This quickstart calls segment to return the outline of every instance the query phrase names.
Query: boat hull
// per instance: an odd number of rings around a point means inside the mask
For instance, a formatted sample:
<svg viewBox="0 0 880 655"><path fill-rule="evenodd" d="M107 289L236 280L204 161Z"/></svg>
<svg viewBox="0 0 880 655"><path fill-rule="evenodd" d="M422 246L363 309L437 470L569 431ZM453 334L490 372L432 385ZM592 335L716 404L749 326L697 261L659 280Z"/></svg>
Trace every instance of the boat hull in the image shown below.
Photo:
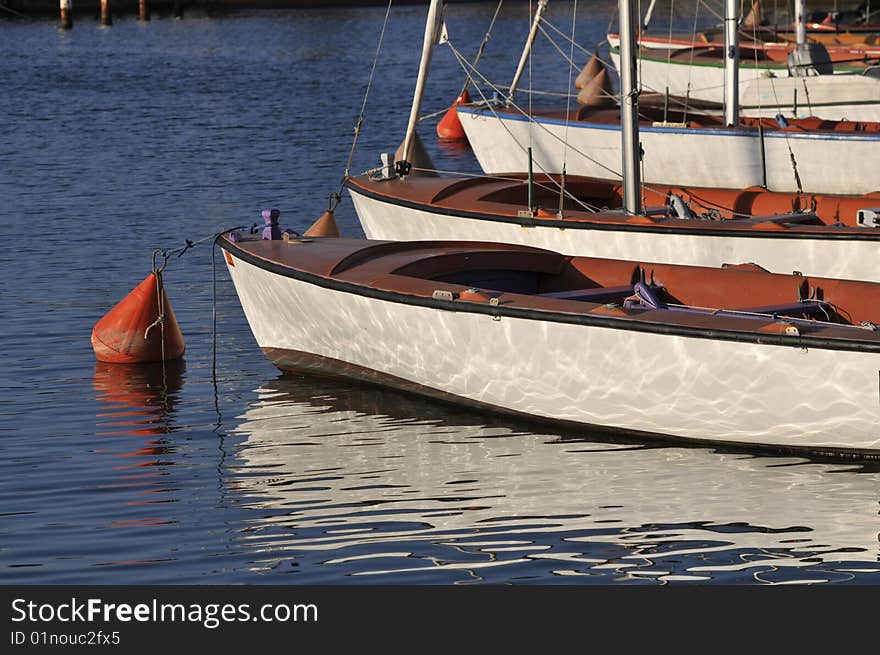
<svg viewBox="0 0 880 655"><path fill-rule="evenodd" d="M739 236L707 229L698 234L677 232L665 228L625 225L608 229L598 225L581 224L563 228L541 225L526 227L513 217L482 217L438 208L416 207L369 195L349 183L348 188L365 234L369 239L410 241L459 239L528 245L573 255L710 266L754 262L773 272L787 273L797 270L809 275L880 282L880 268L877 264L878 244L876 240L786 237L783 231L756 232L749 236Z"/></svg>
<svg viewBox="0 0 880 655"><path fill-rule="evenodd" d="M831 451L869 453L880 448L879 354L731 341L508 316L498 318L484 312L452 311L342 289L283 274L240 257L234 247L226 246L228 269L257 343L271 360L282 370L306 370L375 382L475 406L574 425L597 426L711 442Z"/></svg>
<svg viewBox="0 0 880 655"><path fill-rule="evenodd" d="M799 77L777 76L770 76L768 70L742 67L739 72L739 99L741 116L772 117L781 112L788 117L802 118L812 116L828 120L880 121L880 78L872 75L846 74ZM640 83L645 89L675 96L674 107L679 108L685 96L695 100L724 104L724 69L722 65L691 65L685 60L662 60L644 57L639 60ZM611 57L616 68L620 69L620 53L612 50Z"/></svg>
<svg viewBox="0 0 880 655"><path fill-rule="evenodd" d="M756 130L724 128L703 128L640 126L639 136L644 152L642 182L647 183L732 188L743 188L763 185L765 167L767 188L773 191L797 192L798 186L791 159L794 155L803 191L807 193L864 194L880 189L880 133L840 133L765 131L763 142ZM524 144L531 144L535 169L545 173L561 173L564 164L568 174L620 180L621 160L621 129L619 124L593 123L536 116L533 122L520 115L500 112L495 115L488 109L459 106L457 110L473 151L485 173L498 174L527 170L528 162Z"/></svg>

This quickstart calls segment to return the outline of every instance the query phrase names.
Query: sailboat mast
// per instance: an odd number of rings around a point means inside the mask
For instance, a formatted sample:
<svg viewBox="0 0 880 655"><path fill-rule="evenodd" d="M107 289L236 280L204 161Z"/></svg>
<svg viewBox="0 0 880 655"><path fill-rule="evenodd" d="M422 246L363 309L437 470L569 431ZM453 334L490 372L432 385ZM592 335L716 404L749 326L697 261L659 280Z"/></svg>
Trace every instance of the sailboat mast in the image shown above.
<svg viewBox="0 0 880 655"><path fill-rule="evenodd" d="M651 20L656 0L651 0L642 23L642 31L647 31L647 29Z"/></svg>
<svg viewBox="0 0 880 655"><path fill-rule="evenodd" d="M634 37L637 14L633 10L633 0L618 0L620 43L620 63L622 148L623 166L622 170L624 198L624 210L630 214L641 214L641 188L639 163L640 153L638 114L638 96Z"/></svg>
<svg viewBox="0 0 880 655"><path fill-rule="evenodd" d="M512 103L515 92L529 57L539 27L540 21L545 10L548 0L538 0L538 3L529 34L514 76L509 89L507 103Z"/></svg>
<svg viewBox="0 0 880 655"><path fill-rule="evenodd" d="M795 12L796 34L796 42L799 47L805 43L806 43L805 0L795 0Z"/></svg>
<svg viewBox="0 0 880 655"><path fill-rule="evenodd" d="M736 126L739 122L739 98L738 94L739 88L739 50L738 35L739 13L739 0L725 0L724 24L725 32L725 77L724 100L724 116L725 124L729 126Z"/></svg>
<svg viewBox="0 0 880 655"><path fill-rule="evenodd" d="M411 110L401 154L402 161L408 162L412 153L412 146L424 91L424 87L431 61L434 47L440 30L441 11L440 10L441 0L431 0L428 12L425 29L421 59Z"/></svg>

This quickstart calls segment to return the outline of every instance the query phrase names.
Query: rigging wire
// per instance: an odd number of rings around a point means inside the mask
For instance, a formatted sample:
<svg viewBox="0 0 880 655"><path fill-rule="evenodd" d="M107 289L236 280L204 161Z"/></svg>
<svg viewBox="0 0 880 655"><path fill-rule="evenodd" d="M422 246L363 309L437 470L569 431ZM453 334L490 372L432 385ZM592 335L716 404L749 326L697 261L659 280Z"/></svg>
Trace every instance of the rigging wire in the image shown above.
<svg viewBox="0 0 880 655"><path fill-rule="evenodd" d="M691 75L692 75L694 55L695 48L690 48L689 57L688 74L683 113L682 122L687 123L687 118L688 108L692 82ZM702 0L698 0L695 10L694 21L692 31L692 42L695 38L699 16L699 7L703 4Z"/></svg>
<svg viewBox="0 0 880 655"><path fill-rule="evenodd" d="M757 86L758 116L759 120L758 125L758 133L761 157L762 175L762 185L767 189L767 172L765 148L765 138L763 126L760 119L763 113L762 105L761 82L761 75L757 75ZM753 49L756 71L758 66L757 29L755 20L752 25L752 31L756 47ZM770 84L772 88L773 83L771 78Z"/></svg>
<svg viewBox="0 0 880 655"><path fill-rule="evenodd" d="M791 146L790 140L783 128L782 132L784 141L789 154L789 158L798 194L803 194L802 182L799 175L796 158ZM762 151L762 165L766 172L766 160L764 156L763 139L764 139L763 128L760 117L762 113L760 101L760 87L759 87L758 100L758 115L759 135L761 139ZM780 102L775 85L773 76L771 74L768 78L775 102L775 106L781 108ZM759 64L758 61L758 49L754 48L755 71L759 86L761 77L758 73ZM756 32L754 26L752 30Z"/></svg>
<svg viewBox="0 0 880 655"><path fill-rule="evenodd" d="M637 74L637 81L638 85L633 100L637 103L643 91L643 79L642 68L643 62L641 46L641 29L634 35L638 69ZM639 167L639 185L638 194L640 207L644 208L644 184L645 176L643 151L640 138L637 143L638 151L638 161L636 162ZM638 26L641 26L641 0L638 0L636 17ZM621 109L624 101L621 95ZM637 109L637 116L639 116L638 105L636 105Z"/></svg>
<svg viewBox="0 0 880 655"><path fill-rule="evenodd" d="M570 67L568 78L568 97L566 101L566 118L563 141L563 159L559 201L559 216L561 219L563 213L565 192L566 172L568 145L568 136L571 111L571 92L573 73ZM573 61L577 12L577 0L574 0L572 15L569 62Z"/></svg>
<svg viewBox="0 0 880 655"><path fill-rule="evenodd" d="M32 17L25 14L17 11L9 7L2 3L0 3L0 9L9 13L19 18L27 20L33 20Z"/></svg>
<svg viewBox="0 0 880 655"><path fill-rule="evenodd" d="M494 103L489 99L483 91L482 85L484 84L500 96L501 87L497 86L478 70L472 66L465 56L457 49L450 39L446 44L450 49L458 63L467 71L469 67L476 80L483 83L475 83L475 87L480 95L482 100L481 104L490 111L511 139L523 153L527 152L526 148L510 129L495 109ZM619 172L605 165L578 148L569 143L568 147L575 153L617 178L622 177ZM551 138L562 141L559 136L537 121L520 106L514 102L509 106L514 110L548 134ZM566 190L566 197L570 199L588 211L599 211L597 207L584 202ZM643 184L643 190L660 193L649 184ZM551 176L541 164L536 162L539 169L552 180ZM557 190L560 185L554 181Z"/></svg>
<svg viewBox="0 0 880 655"><path fill-rule="evenodd" d="M457 49L453 43L448 41L447 44L458 62L470 78L482 99L481 104L491 112L503 128L522 151L526 153L526 148L514 134L496 110L494 104L486 95L484 88L490 89L498 95L502 95L501 90L509 87L494 84L484 75ZM567 130L564 137L560 137L532 117L531 95L555 95L568 98L574 97L569 88L569 93L554 93L543 91L537 91L532 88L533 73L530 59L530 87L528 91L530 99L527 111L515 103L510 103L513 109L529 121L529 144L533 140L532 127L537 126L553 138L561 141L565 149L563 166L567 158L567 149L569 149L619 178L619 173L571 145L567 137ZM573 61L573 51L575 47L585 52L590 52L576 43L574 38L563 33L548 21L542 21L539 29L573 69L577 66ZM570 44L571 50L567 56L544 27L544 25L564 38ZM729 207L704 199L704 206L713 206L719 209L729 211L732 216L748 217L749 214L734 211ZM596 211L595 207L581 201L565 190L565 197L569 198L591 211ZM673 100L684 108L685 118L691 101L687 95L683 101ZM555 181L539 163L538 168L552 180L557 190L562 191L562 185ZM658 192L649 184L644 184L642 190ZM434 172L444 172L455 175L462 173L434 170ZM700 18L695 15L695 26ZM793 165L797 166L792 154ZM689 93L692 88L689 82ZM640 82L640 87L645 88ZM704 4L701 0L698 4Z"/></svg>
<svg viewBox="0 0 880 655"><path fill-rule="evenodd" d="M542 27L545 25L556 33L562 38L571 42L573 46L589 56L593 56L595 54L599 60L606 65L611 66L612 62L599 57L597 50L598 50L598 45L596 50L591 51L573 40L559 28L552 24L552 22L543 17L541 23ZM549 37L545 31L545 35Z"/></svg>
<svg viewBox="0 0 880 655"><path fill-rule="evenodd" d="M570 55L566 54L562 49L544 29L539 25L539 30L545 35L550 43L557 51L569 64L570 72L579 72L582 67L578 66L573 60L573 53ZM571 94L571 86L569 83L569 89L568 93L561 93L555 94L561 97L576 97L577 94ZM604 97L611 98L616 100L616 95L603 90L601 92ZM547 92L538 92L530 90L531 93L549 95ZM597 57L601 62L606 63L602 59ZM565 40L572 41L567 36Z"/></svg>
<svg viewBox="0 0 880 655"><path fill-rule="evenodd" d="M484 106L491 111L518 146L525 151L525 149L519 141L510 131L495 109L493 102L486 97L479 85L476 86L482 98ZM560 140L562 139L536 120L521 107L514 102L509 105L531 123L535 124L554 139ZM570 148L575 152L589 161L595 164L614 176L620 177L620 172L608 167L579 149L569 144ZM470 63L450 41L446 41L460 65L464 67L469 67ZM496 86L478 70L472 69L473 73L481 79L487 86L500 95L500 89Z"/></svg>
<svg viewBox="0 0 880 655"><path fill-rule="evenodd" d="M479 47L473 63L475 67L478 63L490 38L494 25L502 7L504 0L499 0L492 18L486 33ZM469 73L467 74L465 82L459 95L460 96L464 93L472 79Z"/></svg>
<svg viewBox="0 0 880 655"><path fill-rule="evenodd" d="M534 163L532 162L533 140L532 122L530 119L528 131L529 141L528 154L529 160L528 164L530 172ZM528 60L529 90L531 91L533 87L532 65L533 59L532 55L533 53L534 41L529 47ZM528 113L529 117L533 116L533 95L530 93L528 97ZM532 2L530 0L529 5L529 20L530 32L533 18L532 15ZM532 176L530 173L530 185ZM531 211L533 207L527 208Z"/></svg>
<svg viewBox="0 0 880 655"><path fill-rule="evenodd" d="M350 175L350 171L364 118L366 106L371 89L385 34L387 27L393 0L388 0L386 11L375 54L373 60L364 97L359 115L354 128L354 135L348 159L339 188L333 195L333 204L330 209L335 209L341 201L345 181Z"/></svg>
<svg viewBox="0 0 880 655"><path fill-rule="evenodd" d="M700 6L703 6L706 10L709 13L713 16L718 20L722 22L724 21L723 15L714 10L713 8L704 2L704 0L697 0L697 14Z"/></svg>
<svg viewBox="0 0 880 655"><path fill-rule="evenodd" d="M673 48L672 47L672 32L674 13L675 0L670 0L668 36L667 60L666 79L666 87L667 91L666 95L668 96L668 89L670 85L671 61ZM667 120L665 116L663 120Z"/></svg>

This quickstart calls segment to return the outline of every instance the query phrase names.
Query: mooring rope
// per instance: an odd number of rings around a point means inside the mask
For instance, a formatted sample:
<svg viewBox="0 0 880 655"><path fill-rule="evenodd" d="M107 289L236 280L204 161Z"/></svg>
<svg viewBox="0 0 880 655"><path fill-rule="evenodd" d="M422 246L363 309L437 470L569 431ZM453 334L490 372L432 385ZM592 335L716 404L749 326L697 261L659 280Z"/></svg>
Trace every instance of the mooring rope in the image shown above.
<svg viewBox="0 0 880 655"><path fill-rule="evenodd" d="M219 406L219 393L216 373L217 351L217 293L216 270L216 243L221 235L241 229L256 229L259 225L255 223L250 226L237 226L223 230L207 237L196 240L185 239L185 245L175 249L161 249L157 248L153 250L153 272L156 277L156 288L158 317L151 325L146 328L144 339L148 337L150 330L158 325L161 331L160 344L162 375L163 405L167 402L167 365L165 353L165 304L164 283L162 279L162 274L168 263L171 255L176 253L178 258L196 245L212 239L211 259L212 263L212 382L214 397L214 408L218 418L214 431L218 431L222 426L222 416ZM163 260L161 264L157 266L156 261L158 255L162 256Z"/></svg>
<svg viewBox="0 0 880 655"><path fill-rule="evenodd" d="M162 332L161 338L162 358L164 362L164 321L165 317L164 308L161 275L167 265L169 257L166 250L158 249L154 249L152 255L152 273L155 277L156 281L156 291L158 306L158 314L155 321L145 328L144 337L146 341L151 330L158 325L161 326ZM163 261L161 265L157 267L156 258L160 253L163 257Z"/></svg>
<svg viewBox="0 0 880 655"><path fill-rule="evenodd" d="M217 289L216 260L215 256L217 248L216 247L216 239L211 251L212 275L212 381L215 412L217 415L217 422L214 429L215 433L222 427L222 415L219 404L219 393L216 368L217 360Z"/></svg>

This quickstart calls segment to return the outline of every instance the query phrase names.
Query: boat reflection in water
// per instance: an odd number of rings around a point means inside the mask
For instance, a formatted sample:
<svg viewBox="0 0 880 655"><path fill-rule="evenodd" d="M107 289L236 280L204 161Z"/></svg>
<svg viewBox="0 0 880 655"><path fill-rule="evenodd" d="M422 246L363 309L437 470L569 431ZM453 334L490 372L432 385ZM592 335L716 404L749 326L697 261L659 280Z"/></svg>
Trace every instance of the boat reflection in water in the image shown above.
<svg viewBox="0 0 880 655"><path fill-rule="evenodd" d="M254 567L296 573L296 582L395 583L536 582L611 583L718 582L722 583L877 582L880 578L878 501L880 497L880 467L869 462L845 463L786 456L757 456L731 450L631 443L612 436L563 433L456 408L377 388L303 377L281 377L264 385L233 431L241 438L234 489L246 497L245 506L260 513L243 532L247 547L258 552Z"/></svg>

